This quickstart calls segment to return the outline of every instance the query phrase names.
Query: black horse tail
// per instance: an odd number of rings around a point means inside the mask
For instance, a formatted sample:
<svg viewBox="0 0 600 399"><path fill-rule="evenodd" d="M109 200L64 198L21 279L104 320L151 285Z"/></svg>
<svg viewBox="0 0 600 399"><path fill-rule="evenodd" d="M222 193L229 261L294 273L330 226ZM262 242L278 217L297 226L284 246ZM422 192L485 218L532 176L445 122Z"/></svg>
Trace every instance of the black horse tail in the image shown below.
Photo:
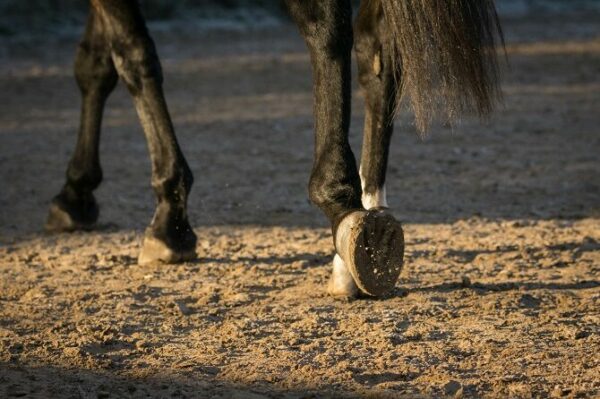
<svg viewBox="0 0 600 399"><path fill-rule="evenodd" d="M495 6L494 0L375 0L380 1L388 30L389 50L394 68L398 73L398 91L396 97L396 111L405 101L414 112L416 126L421 133L425 132L437 113L449 123L464 113L475 113L484 118L490 114L501 97L499 78L499 69L496 46L499 42L504 49L504 39Z"/></svg>

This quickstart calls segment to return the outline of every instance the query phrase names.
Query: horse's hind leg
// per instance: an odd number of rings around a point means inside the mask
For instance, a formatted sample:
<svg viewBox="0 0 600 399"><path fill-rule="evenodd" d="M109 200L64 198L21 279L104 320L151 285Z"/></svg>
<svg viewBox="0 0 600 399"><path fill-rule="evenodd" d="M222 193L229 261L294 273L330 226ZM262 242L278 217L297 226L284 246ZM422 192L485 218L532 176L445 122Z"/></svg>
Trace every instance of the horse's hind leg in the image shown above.
<svg viewBox="0 0 600 399"><path fill-rule="evenodd" d="M147 30L137 0L91 0L92 6L100 16L105 34L110 44L112 57L119 75L126 84L131 94L147 140L152 164L152 185L157 197L157 208L151 223L146 231L143 248L138 263L143 264L157 261L169 263L195 258L196 237L188 221L187 212L187 199L193 180L192 174L178 144L174 131L162 89L162 74L161 67L154 44Z"/></svg>
<svg viewBox="0 0 600 399"><path fill-rule="evenodd" d="M334 261L334 273L329 292L335 295L353 296L359 287L364 293L371 295L382 295L394 287L402 265L403 249L402 229L392 216L380 211L365 211L361 202L361 184L356 162L348 141L348 133L350 118L351 84L352 15L350 0L287 0L288 5L310 50L313 69L315 100L315 159L309 186L311 200L322 209L331 222L337 255Z"/></svg>
<svg viewBox="0 0 600 399"><path fill-rule="evenodd" d="M118 78L111 56L109 46L102 33L98 17L92 10L90 14L83 39L78 49L75 64L75 76L81 92L82 102L80 125L76 147L68 166L66 177L66 182L59 194L53 199L46 224L46 229L52 231L66 231L89 228L93 226L98 217L99 209L92 192L98 187L102 179L102 171L100 165L98 152L101 122L104 105L107 98L116 85Z"/></svg>
<svg viewBox="0 0 600 399"><path fill-rule="evenodd" d="M390 142L393 130L396 88L400 77L396 75L397 71L392 70L389 44L392 40L385 40L385 36L390 34L384 23L381 2L363 1L361 5L355 25L356 38L355 49L358 61L359 81L365 93L366 101L364 136L361 159L360 170L362 189L362 203L365 209L378 209L387 208L386 189L385 184Z"/></svg>
<svg viewBox="0 0 600 399"><path fill-rule="evenodd" d="M378 265L392 269L387 276L391 279L399 273L403 263L404 241L401 225L386 213L387 203L385 181L387 169L390 142L393 130L396 89L400 77L391 64L391 57L389 45L392 41L385 36L391 34L384 23L380 1L362 1L355 25L355 49L357 56L360 86L364 89L366 104L364 134L360 167L360 173L362 193L361 199L363 207L367 210L385 214L390 227L387 232L389 241L383 241L379 244L387 247L387 261L381 260ZM337 269L342 269L338 264Z"/></svg>

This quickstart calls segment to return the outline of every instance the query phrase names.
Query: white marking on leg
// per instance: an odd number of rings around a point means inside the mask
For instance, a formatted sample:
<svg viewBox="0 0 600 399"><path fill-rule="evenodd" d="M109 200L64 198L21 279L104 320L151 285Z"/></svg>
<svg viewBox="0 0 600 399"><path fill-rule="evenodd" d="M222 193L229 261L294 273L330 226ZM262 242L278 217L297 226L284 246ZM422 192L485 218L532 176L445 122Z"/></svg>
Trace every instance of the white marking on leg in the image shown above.
<svg viewBox="0 0 600 399"><path fill-rule="evenodd" d="M362 189L362 195L361 199L363 207L367 210L380 207L388 207L387 199L386 188L385 184L374 192L370 193L365 191L366 182L362 172L362 165L359 172L360 176Z"/></svg>
<svg viewBox="0 0 600 399"><path fill-rule="evenodd" d="M328 293L333 296L355 297L358 292L358 288L352 276L341 257L337 253L333 260L333 271L329 282Z"/></svg>
<svg viewBox="0 0 600 399"><path fill-rule="evenodd" d="M380 52L377 52L374 57L373 62L373 70L376 76L380 76L382 69L383 68L381 60L381 56Z"/></svg>
<svg viewBox="0 0 600 399"><path fill-rule="evenodd" d="M381 188L377 189L374 193L370 193L363 191L362 196L362 201L363 207L367 210L380 207L388 207L385 183Z"/></svg>

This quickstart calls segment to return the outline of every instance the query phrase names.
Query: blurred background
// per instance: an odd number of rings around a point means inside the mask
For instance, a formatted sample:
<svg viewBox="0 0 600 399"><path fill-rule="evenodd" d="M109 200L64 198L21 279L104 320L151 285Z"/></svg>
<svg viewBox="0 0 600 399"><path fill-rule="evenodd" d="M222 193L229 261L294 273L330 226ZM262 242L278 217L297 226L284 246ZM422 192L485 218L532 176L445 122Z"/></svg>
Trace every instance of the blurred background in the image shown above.
<svg viewBox="0 0 600 399"><path fill-rule="evenodd" d="M240 22L256 22L257 18L267 20L271 18L281 18L285 16L283 1L275 0L182 0L178 1L164 0L140 0L145 16L150 20L168 20L173 18L212 19L219 19L236 20ZM86 12L88 0L0 0L0 34L8 35L21 33L23 31L45 31L81 25L82 21L82 15ZM498 8L503 15L523 16L529 13L552 12L559 13L600 11L600 1L596 0L496 0ZM358 4L358 0L353 1Z"/></svg>

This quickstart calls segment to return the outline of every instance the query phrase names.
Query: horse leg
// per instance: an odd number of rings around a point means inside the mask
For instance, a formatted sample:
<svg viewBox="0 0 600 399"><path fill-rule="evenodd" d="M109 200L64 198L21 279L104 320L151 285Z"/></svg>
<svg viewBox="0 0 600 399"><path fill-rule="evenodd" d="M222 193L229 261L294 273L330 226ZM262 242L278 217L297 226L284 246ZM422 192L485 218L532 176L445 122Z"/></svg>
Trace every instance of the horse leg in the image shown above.
<svg viewBox="0 0 600 399"><path fill-rule="evenodd" d="M50 231L69 231L80 229L91 228L97 220L99 211L93 192L101 182L102 176L98 152L102 115L106 100L116 84L118 77L111 56L109 46L102 34L98 16L91 9L83 39L78 48L75 64L75 75L82 97L82 104L80 125L76 147L68 166L66 174L66 181L60 193L53 199L45 227Z"/></svg>
<svg viewBox="0 0 600 399"><path fill-rule="evenodd" d="M187 220L187 198L193 182L193 176L178 144L174 131L162 89L162 74L160 62L153 42L146 28L137 0L92 0L92 6L100 16L106 37L110 44L112 58L119 76L126 84L131 94L147 140L152 164L152 185L157 197L157 207L151 223L146 231L143 248L138 260L141 265L157 261L169 263L195 258L196 236Z"/></svg>
<svg viewBox="0 0 600 399"><path fill-rule="evenodd" d="M297 23L310 51L313 73L315 101L315 157L309 185L310 199L324 211L332 226L336 256L334 260L334 271L329 290L332 295L355 296L357 288L369 295L382 295L394 287L402 265L403 249L402 229L391 215L376 210L366 211L361 204L361 183L355 160L348 140L351 94L351 53L353 38L351 1L347 0L286 0L292 15Z"/></svg>
<svg viewBox="0 0 600 399"><path fill-rule="evenodd" d="M393 130L395 99L399 77L391 64L391 50L389 46L390 40L385 40L385 36L390 34L384 23L383 11L380 2L368 2L362 2L355 25L356 38L355 49L358 61L359 81L365 93L366 101L364 136L361 159L360 172L362 191L362 203L365 209L379 209L388 208L385 183L390 143Z"/></svg>

